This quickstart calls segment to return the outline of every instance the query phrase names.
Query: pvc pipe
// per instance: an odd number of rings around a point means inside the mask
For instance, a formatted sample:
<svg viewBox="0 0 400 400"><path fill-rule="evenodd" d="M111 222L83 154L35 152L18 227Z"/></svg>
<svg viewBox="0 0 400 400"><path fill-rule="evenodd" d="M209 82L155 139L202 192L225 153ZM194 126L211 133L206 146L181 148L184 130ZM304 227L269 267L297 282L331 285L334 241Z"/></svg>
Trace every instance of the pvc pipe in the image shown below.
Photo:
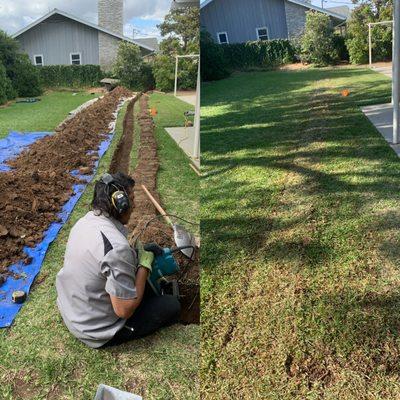
<svg viewBox="0 0 400 400"><path fill-rule="evenodd" d="M368 34L369 52L369 67L372 68L372 46L371 29L371 25L369 22L368 27Z"/></svg>
<svg viewBox="0 0 400 400"><path fill-rule="evenodd" d="M195 130L194 143L194 147L193 156L196 160L200 158L200 113L201 109L200 98L201 85L200 72L200 60L199 58L198 65L197 87L196 90L196 102L195 113L194 124Z"/></svg>
<svg viewBox="0 0 400 400"><path fill-rule="evenodd" d="M393 44L393 50L394 48L392 67L393 83L393 144L398 144L399 140L400 120L399 97L400 69L400 0L393 0L394 11Z"/></svg>
<svg viewBox="0 0 400 400"><path fill-rule="evenodd" d="M178 56L176 56L175 73L175 78L174 93L175 98L177 95L177 89L178 73Z"/></svg>

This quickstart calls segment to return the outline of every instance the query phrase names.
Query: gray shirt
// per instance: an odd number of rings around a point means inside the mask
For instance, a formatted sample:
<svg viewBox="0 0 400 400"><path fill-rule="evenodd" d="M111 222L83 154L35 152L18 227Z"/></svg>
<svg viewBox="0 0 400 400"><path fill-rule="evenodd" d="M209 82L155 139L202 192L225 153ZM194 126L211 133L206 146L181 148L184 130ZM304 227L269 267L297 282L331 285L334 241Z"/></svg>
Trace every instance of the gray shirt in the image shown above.
<svg viewBox="0 0 400 400"><path fill-rule="evenodd" d="M118 317L113 310L110 295L123 299L133 299L137 297L135 285L135 277L137 266L137 256L128 243L126 230L122 224L110 217L99 215L91 211L78 221L72 229L68 240L63 267L59 272L56 279L57 299L57 304L65 324L72 334L90 347L97 348L108 342L125 324L126 320Z"/></svg>

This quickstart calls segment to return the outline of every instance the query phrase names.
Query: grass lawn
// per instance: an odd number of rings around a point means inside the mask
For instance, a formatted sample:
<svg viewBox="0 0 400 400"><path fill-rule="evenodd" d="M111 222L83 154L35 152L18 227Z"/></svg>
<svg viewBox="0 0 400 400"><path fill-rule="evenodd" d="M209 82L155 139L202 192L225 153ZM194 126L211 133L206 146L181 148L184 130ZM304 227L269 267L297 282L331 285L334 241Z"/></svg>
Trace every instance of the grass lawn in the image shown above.
<svg viewBox="0 0 400 400"><path fill-rule="evenodd" d="M64 326L56 306L55 276L63 264L63 257L69 232L74 223L88 211L94 184L90 184L55 242L51 245L40 274L26 304L18 315L12 329L0 330L0 398L5 400L32 399L92 399L100 382L135 393L144 395L146 399L197 399L198 346L199 330L197 326L174 326L163 330L147 338L135 341L119 347L105 350L91 350L73 338ZM122 133L123 111L118 118L116 135L110 148L101 161L97 174L98 176L107 170L117 143ZM181 159L174 154L179 151L176 147L170 147L171 157ZM178 171L183 165L178 163L175 167ZM164 104L159 104L161 110Z"/></svg>
<svg viewBox="0 0 400 400"><path fill-rule="evenodd" d="M163 205L165 206L169 213L174 214L193 222L199 223L199 178L189 165L189 159L165 130L166 127L183 127L185 121L184 112L190 110L194 110L193 106L176 98L169 94L153 93L150 97L149 106L157 109L157 114L154 119L156 124L156 137L159 145L158 149L158 153L160 160L160 170L158 176L158 187ZM192 231L197 228L191 226L186 226Z"/></svg>
<svg viewBox="0 0 400 400"><path fill-rule="evenodd" d="M58 124L67 116L69 112L76 108L83 103L97 96L84 92L77 91L74 97L70 91L51 91L40 97L42 101L35 103L13 103L6 107L0 107L0 139L8 135L9 131L53 131Z"/></svg>
<svg viewBox="0 0 400 400"><path fill-rule="evenodd" d="M202 358L201 373L202 399L396 399L400 389L400 163L398 158L362 113L359 106L390 101L390 79L366 69L336 68L237 74L226 80L204 85L202 93L202 166L204 176L201 193L202 269ZM346 88L351 91L350 97L341 97L340 91Z"/></svg>

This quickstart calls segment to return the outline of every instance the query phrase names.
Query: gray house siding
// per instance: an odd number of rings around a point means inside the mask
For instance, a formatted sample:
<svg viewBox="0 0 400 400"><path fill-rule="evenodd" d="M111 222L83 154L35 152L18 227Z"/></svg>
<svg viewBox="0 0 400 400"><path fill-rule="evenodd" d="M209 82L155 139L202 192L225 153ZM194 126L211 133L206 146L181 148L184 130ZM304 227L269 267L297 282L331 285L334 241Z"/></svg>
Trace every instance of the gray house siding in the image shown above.
<svg viewBox="0 0 400 400"><path fill-rule="evenodd" d="M221 0L212 2L201 10L201 24L212 36L218 43L217 32L227 32L230 43L236 43L257 40L256 28L267 26L270 39L287 38L288 32L286 22L285 6L283 0Z"/></svg>
<svg viewBox="0 0 400 400"><path fill-rule="evenodd" d="M28 54L32 62L34 55L43 55L44 61L44 65L70 65L70 53L81 53L81 60L82 64L99 64L99 46L98 31L82 24L59 15L54 15L45 21L19 36L17 39L20 42L22 50Z"/></svg>

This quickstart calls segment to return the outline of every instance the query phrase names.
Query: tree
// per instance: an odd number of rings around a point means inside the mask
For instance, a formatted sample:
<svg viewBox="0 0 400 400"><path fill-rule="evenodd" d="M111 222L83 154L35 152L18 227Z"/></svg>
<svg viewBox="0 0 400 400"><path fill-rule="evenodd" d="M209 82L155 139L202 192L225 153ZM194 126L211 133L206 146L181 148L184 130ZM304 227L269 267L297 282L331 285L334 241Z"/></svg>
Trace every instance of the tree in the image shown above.
<svg viewBox="0 0 400 400"><path fill-rule="evenodd" d="M306 19L305 30L301 40L301 58L303 62L312 63L318 66L323 66L333 64L338 61L338 54L334 44L334 35L333 30L329 16L315 11L308 11L306 14Z"/></svg>
<svg viewBox="0 0 400 400"><path fill-rule="evenodd" d="M154 85L154 79L151 71L151 67L143 61L140 49L137 45L123 41L121 41L118 50L116 61L115 60L113 71L116 77L120 78L121 84L133 90L142 91L151 89Z"/></svg>
<svg viewBox="0 0 400 400"><path fill-rule="evenodd" d="M183 52L186 52L190 43L199 42L199 11L197 7L184 7L171 10L166 16L164 21L160 24L158 26L163 37L169 36L173 38L178 38L182 43Z"/></svg>
<svg viewBox="0 0 400 400"><path fill-rule="evenodd" d="M353 11L350 19L347 25L348 29L348 36L346 43L350 57L350 62L356 64L368 62L368 54L369 50L368 39L368 23L392 20L393 7L392 1L382 0L368 0L363 2L355 1L358 5ZM391 59L392 43L392 32L389 26L375 26L372 28L374 37L373 44L373 53L376 60L382 61Z"/></svg>
<svg viewBox="0 0 400 400"><path fill-rule="evenodd" d="M5 103L9 100L13 99L16 95L11 82L6 73L6 70L0 60L0 105Z"/></svg>
<svg viewBox="0 0 400 400"><path fill-rule="evenodd" d="M9 100L18 96L24 97L27 96L36 96L41 94L42 90L41 88L38 69L32 65L27 55L20 52L18 42L9 36L3 31L0 30L0 60L5 69L7 77L11 82L12 86L11 89L7 80L6 90Z"/></svg>
<svg viewBox="0 0 400 400"><path fill-rule="evenodd" d="M195 7L184 7L172 10L165 18L164 22L158 26L164 38L160 44L160 49L159 53L155 58L153 70L157 88L164 91L171 91L174 87L175 65L175 55L199 54L199 10ZM196 87L198 64L198 59L180 59L178 79L180 88L185 89L191 89Z"/></svg>

